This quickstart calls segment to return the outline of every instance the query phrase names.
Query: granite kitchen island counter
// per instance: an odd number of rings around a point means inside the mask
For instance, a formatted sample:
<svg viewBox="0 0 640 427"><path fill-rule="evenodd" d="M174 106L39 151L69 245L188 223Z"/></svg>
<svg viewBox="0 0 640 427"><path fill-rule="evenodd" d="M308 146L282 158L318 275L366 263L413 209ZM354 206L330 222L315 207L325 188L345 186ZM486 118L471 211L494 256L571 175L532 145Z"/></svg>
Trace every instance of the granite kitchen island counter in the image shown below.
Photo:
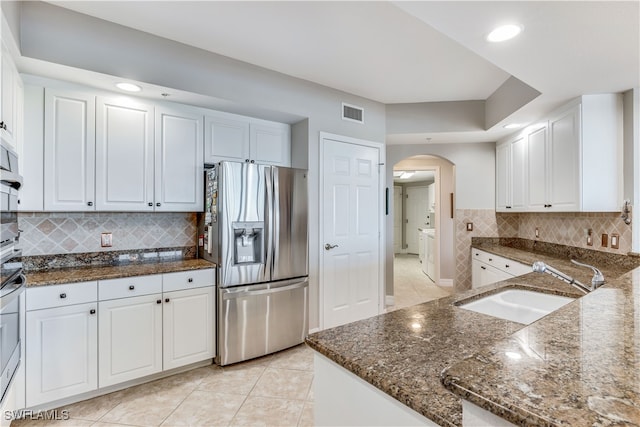
<svg viewBox="0 0 640 427"><path fill-rule="evenodd" d="M640 267L508 337L498 340L472 357L454 365L443 373L443 381L450 390L472 403L517 425L538 426L640 426Z"/></svg>
<svg viewBox="0 0 640 427"><path fill-rule="evenodd" d="M499 343L512 343L515 338L527 334L537 323L528 326L458 308L456 303L478 295L504 288L543 289L557 294L578 297L583 295L573 287L546 274L529 273L503 282L399 310L313 334L307 338L308 345L319 353L418 413L440 425L447 426L462 426L462 410L461 397L452 393L443 386L441 376L445 368L457 365L449 371L448 382L450 388L454 378L469 372L468 382L482 384L486 381L482 376L483 362L471 357ZM572 303L548 317L569 320L582 305L580 301ZM567 272L584 283L590 283L591 271L566 264ZM621 350L621 346L635 347L636 361L635 371L638 371L639 332L636 326L636 341L616 346L605 354ZM573 341L579 338L563 331L564 323L559 322L555 338L559 341ZM593 334L604 334L601 328L614 322L617 328L629 327L626 322L612 320L595 328ZM601 295L622 295L617 288L604 287L597 291ZM599 300L606 307L615 296L600 299L595 292L590 299L597 306ZM602 267L608 281L616 275L620 269ZM564 269L564 260L548 256L545 261ZM501 358L495 362L493 372L499 379ZM575 323L586 329L588 320L584 319ZM543 380L547 376L537 371L536 378ZM523 370L527 371L527 365L521 364ZM572 374L578 376L583 375L579 371ZM639 297L636 290L636 306ZM640 319L636 311L636 322ZM530 340L535 343L533 335Z"/></svg>

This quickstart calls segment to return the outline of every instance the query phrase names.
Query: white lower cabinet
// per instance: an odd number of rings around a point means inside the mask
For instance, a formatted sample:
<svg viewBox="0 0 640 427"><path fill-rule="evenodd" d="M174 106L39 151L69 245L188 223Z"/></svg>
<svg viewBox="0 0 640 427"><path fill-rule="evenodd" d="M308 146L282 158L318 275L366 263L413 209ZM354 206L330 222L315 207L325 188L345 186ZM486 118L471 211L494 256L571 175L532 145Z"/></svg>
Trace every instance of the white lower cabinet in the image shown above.
<svg viewBox="0 0 640 427"><path fill-rule="evenodd" d="M521 263L474 248L472 248L472 288L477 288L522 275L532 272L532 267Z"/></svg>
<svg viewBox="0 0 640 427"><path fill-rule="evenodd" d="M215 354L215 269L200 270L60 285L28 288L26 303L26 406L32 407L67 398L213 358Z"/></svg>
<svg viewBox="0 0 640 427"><path fill-rule="evenodd" d="M164 293L163 320L163 369L168 370L214 357L214 309L215 305L214 294L214 287L208 287L191 289Z"/></svg>
<svg viewBox="0 0 640 427"><path fill-rule="evenodd" d="M98 383L97 369L98 359L97 303L94 302L32 311L27 312L26 321L26 403L29 407L87 392L97 389Z"/></svg>
<svg viewBox="0 0 640 427"><path fill-rule="evenodd" d="M162 371L162 294L157 294L147 295L99 302L99 346L100 352L99 383L100 387L105 387Z"/></svg>

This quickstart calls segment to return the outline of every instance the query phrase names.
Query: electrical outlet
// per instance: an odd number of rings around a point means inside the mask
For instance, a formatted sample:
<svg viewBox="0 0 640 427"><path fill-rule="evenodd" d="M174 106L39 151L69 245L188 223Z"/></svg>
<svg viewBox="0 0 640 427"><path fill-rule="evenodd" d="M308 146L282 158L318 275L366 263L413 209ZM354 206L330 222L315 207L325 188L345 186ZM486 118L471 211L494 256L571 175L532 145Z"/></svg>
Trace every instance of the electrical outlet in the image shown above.
<svg viewBox="0 0 640 427"><path fill-rule="evenodd" d="M539 238L539 230L537 226L535 229L535 238Z"/></svg>
<svg viewBox="0 0 640 427"><path fill-rule="evenodd" d="M608 248L608 234L602 234L601 239L601 246L606 248L607 246Z"/></svg>
<svg viewBox="0 0 640 427"><path fill-rule="evenodd" d="M614 249L619 249L619 234L615 233L612 233L611 236L611 248Z"/></svg>
<svg viewBox="0 0 640 427"><path fill-rule="evenodd" d="M467 224L466 222L466 230L469 231L473 231L473 224L472 222L468 222Z"/></svg>
<svg viewBox="0 0 640 427"><path fill-rule="evenodd" d="M104 247L112 247L112 233L110 232L104 232L102 233L101 234L101 246Z"/></svg>
<svg viewBox="0 0 640 427"><path fill-rule="evenodd" d="M589 246L593 246L593 234L592 229L588 229L587 234L587 245Z"/></svg>

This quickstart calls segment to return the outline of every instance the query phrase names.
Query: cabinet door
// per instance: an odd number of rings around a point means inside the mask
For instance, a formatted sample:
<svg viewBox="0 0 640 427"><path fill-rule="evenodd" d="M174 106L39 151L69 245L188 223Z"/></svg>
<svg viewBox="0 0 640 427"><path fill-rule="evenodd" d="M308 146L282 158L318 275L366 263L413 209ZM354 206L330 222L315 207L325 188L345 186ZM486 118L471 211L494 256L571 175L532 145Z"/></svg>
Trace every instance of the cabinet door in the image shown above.
<svg viewBox="0 0 640 427"><path fill-rule="evenodd" d="M155 211L181 211L194 212L203 210L203 183L204 179L203 156L203 116L196 111L175 107L170 109L166 107L156 107L155 132Z"/></svg>
<svg viewBox="0 0 640 427"><path fill-rule="evenodd" d="M275 124L252 123L250 128L251 130L250 147L251 159L258 163L289 167L291 163L290 156L291 143L290 142L290 129L288 125L282 124Z"/></svg>
<svg viewBox="0 0 640 427"><path fill-rule="evenodd" d="M489 265L484 264L479 266L479 286L484 286L508 279L514 277L514 276Z"/></svg>
<svg viewBox="0 0 640 427"><path fill-rule="evenodd" d="M17 129L17 118L16 101L19 76L14 64L10 57L3 47L2 52L2 61L0 65L1 71L1 79L0 83L1 89L1 100L0 121L2 125L0 132L2 139L7 142L15 149L16 142L15 133Z"/></svg>
<svg viewBox="0 0 640 427"><path fill-rule="evenodd" d="M527 151L527 139L523 136L511 142L510 156L511 170L511 203L510 205L512 210L517 211L521 211L525 210L526 205Z"/></svg>
<svg viewBox="0 0 640 427"><path fill-rule="evenodd" d="M244 162L250 160L250 149L249 122L231 118L210 116L205 116L205 163L215 163L223 160Z"/></svg>
<svg viewBox="0 0 640 427"><path fill-rule="evenodd" d="M546 126L528 133L527 156L527 192L528 196L527 209L537 211L543 211L548 203L547 196L548 189L547 170L547 162L548 156L547 149L548 145L547 138L547 130Z"/></svg>
<svg viewBox="0 0 640 427"><path fill-rule="evenodd" d="M26 313L26 405L30 407L97 389L97 377L98 355L96 302L63 307L32 311Z"/></svg>
<svg viewBox="0 0 640 427"><path fill-rule="evenodd" d="M95 99L93 95L79 92L61 91L46 88L45 92L44 119L44 211L81 211L94 210L95 142Z"/></svg>
<svg viewBox="0 0 640 427"><path fill-rule="evenodd" d="M96 206L98 210L119 211L154 211L154 168L153 105L125 99L97 97L96 139Z"/></svg>
<svg viewBox="0 0 640 427"><path fill-rule="evenodd" d="M215 331L215 320L214 311L215 303L213 286L191 289L164 293L163 324L163 366L166 370L208 359L212 359L215 355L214 339Z"/></svg>
<svg viewBox="0 0 640 427"><path fill-rule="evenodd" d="M157 294L99 302L99 353L100 357L99 370L99 387L105 387L162 371L162 294Z"/></svg>
<svg viewBox="0 0 640 427"><path fill-rule="evenodd" d="M510 196L510 181L511 177L510 168L511 157L510 152L511 147L509 143L505 143L496 147L496 210L502 212L507 212L511 203Z"/></svg>
<svg viewBox="0 0 640 427"><path fill-rule="evenodd" d="M570 109L549 121L549 198L550 210L561 211L580 211L579 195L580 191L579 181L580 173L580 105Z"/></svg>

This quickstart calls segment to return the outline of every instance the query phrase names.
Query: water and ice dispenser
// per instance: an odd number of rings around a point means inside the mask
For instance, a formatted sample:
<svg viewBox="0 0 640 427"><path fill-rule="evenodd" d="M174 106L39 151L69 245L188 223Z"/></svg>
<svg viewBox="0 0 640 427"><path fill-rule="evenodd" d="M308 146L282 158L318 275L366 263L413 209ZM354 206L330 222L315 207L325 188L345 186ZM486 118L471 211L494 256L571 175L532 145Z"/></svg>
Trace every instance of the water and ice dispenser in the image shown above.
<svg viewBox="0 0 640 427"><path fill-rule="evenodd" d="M234 233L234 264L263 263L264 233L264 222L234 222L232 226Z"/></svg>

